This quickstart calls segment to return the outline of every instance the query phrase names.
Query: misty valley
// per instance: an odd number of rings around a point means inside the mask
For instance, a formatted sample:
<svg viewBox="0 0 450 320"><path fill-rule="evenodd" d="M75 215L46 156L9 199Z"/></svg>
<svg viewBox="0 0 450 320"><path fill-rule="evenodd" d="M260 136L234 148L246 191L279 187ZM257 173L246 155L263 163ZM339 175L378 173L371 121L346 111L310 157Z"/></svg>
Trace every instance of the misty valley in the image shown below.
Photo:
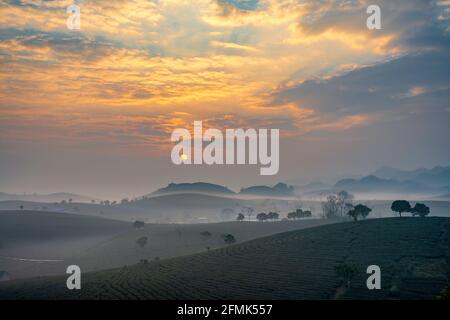
<svg viewBox="0 0 450 320"><path fill-rule="evenodd" d="M208 297L252 299L256 298L313 299L361 298L366 299L431 298L439 295L447 283L449 246L447 230L450 226L450 200L438 200L424 193L418 200L380 200L379 181L371 177L358 180L342 180L331 186L319 183L302 186L281 183L271 186L249 186L236 192L224 186L208 183L173 183L141 197L114 201L70 194L16 196L0 201L0 298L40 297L131 299L138 297L153 299L183 299ZM376 262L383 276L383 287L373 291L366 288L366 268ZM82 276L82 290L68 290L65 286L67 266L79 266ZM270 266L278 276L271 279L262 266ZM398 185L394 185L400 198L408 198ZM37 287L46 287L44 296L39 296ZM351 192L336 188L345 185ZM361 193L357 193L351 183L356 184ZM143 288L135 292L129 285ZM208 286L220 288L212 293ZM100 279L102 284L99 288L96 284ZM236 280L240 285L234 288Z"/></svg>

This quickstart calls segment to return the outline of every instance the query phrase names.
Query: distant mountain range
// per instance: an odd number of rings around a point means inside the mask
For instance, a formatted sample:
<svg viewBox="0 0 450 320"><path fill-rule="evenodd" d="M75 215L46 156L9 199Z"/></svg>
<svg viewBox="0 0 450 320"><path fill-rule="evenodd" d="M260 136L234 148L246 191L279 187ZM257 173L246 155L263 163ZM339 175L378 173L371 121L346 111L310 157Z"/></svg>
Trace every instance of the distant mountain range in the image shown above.
<svg viewBox="0 0 450 320"><path fill-rule="evenodd" d="M159 189L152 194L157 195L171 193L189 193L189 192L230 195L281 196L292 196L299 194L306 197L323 195L341 190L346 190L357 195L361 195L366 196L371 194L375 197L392 196L402 195L409 196L423 196L428 198L443 199L449 198L450 192L450 167L446 167L438 166L431 169L420 168L420 169L408 171L389 167L383 167L376 170L373 174L360 178L342 179L333 185L325 184L321 182L315 182L300 186L290 186L284 183L278 183L273 186L260 185L245 187L241 189L239 193L236 193L226 187L220 185L202 182L192 183L171 183L167 187Z"/></svg>
<svg viewBox="0 0 450 320"><path fill-rule="evenodd" d="M97 199L89 197L75 194L71 193L63 193L65 192L46 194L12 194L0 192L0 201L17 200L39 202L60 202L64 200L68 201L71 199L72 202L90 202Z"/></svg>
<svg viewBox="0 0 450 320"><path fill-rule="evenodd" d="M194 183L171 183L166 187L159 189L149 195L156 195L176 193L203 193L210 194L233 195L239 194L244 195L276 196L289 196L293 195L294 188L283 183L278 183L272 187L263 185L257 186L251 186L246 188L242 188L239 193L236 193L226 187L220 185L202 182L198 182Z"/></svg>
<svg viewBox="0 0 450 320"><path fill-rule="evenodd" d="M294 195L294 187L287 185L283 183L279 183L272 187L266 186L253 186L246 188L242 188L239 194L252 195L262 195L269 196L267 195L278 196L290 196Z"/></svg>
<svg viewBox="0 0 450 320"><path fill-rule="evenodd" d="M425 185L432 187L441 187L450 186L450 167L437 166L431 169L421 168L414 170L409 171L405 170L402 170L390 167L383 167L376 170L373 174L378 177L384 179L394 179L400 181L414 181L419 183Z"/></svg>
<svg viewBox="0 0 450 320"><path fill-rule="evenodd" d="M167 187L161 188L150 194L152 195L156 195L172 193L184 193L189 192L187 193L194 192L200 193L219 194L226 194L231 195L235 193L226 187L219 185L210 183L200 182L194 183L170 183Z"/></svg>
<svg viewBox="0 0 450 320"><path fill-rule="evenodd" d="M389 192L394 193L424 193L426 194L436 192L437 190L433 188L415 181L407 180L403 181L399 181L392 179L382 179L374 175L370 175L359 179L344 179L337 182L334 187L337 189L344 189L351 192L381 192L385 193Z"/></svg>
<svg viewBox="0 0 450 320"><path fill-rule="evenodd" d="M333 185L329 185L319 182L310 183L303 186L296 186L295 190L304 196L316 196L334 192L341 190L346 190L353 193L358 194L388 195L397 195L401 194L414 196L421 195L432 198L439 199L450 199L450 167L438 166L430 169L421 168L409 171L388 167L379 168L370 175L360 178L342 179Z"/></svg>

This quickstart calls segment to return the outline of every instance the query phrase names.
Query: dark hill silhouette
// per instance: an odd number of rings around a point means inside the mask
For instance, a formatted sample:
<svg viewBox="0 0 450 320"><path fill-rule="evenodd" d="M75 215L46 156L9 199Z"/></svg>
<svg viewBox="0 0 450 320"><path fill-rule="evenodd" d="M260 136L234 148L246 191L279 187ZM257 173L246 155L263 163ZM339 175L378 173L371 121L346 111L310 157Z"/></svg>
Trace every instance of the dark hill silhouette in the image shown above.
<svg viewBox="0 0 450 320"><path fill-rule="evenodd" d="M150 195L157 195L171 193L177 193L194 192L205 193L222 194L226 194L231 195L235 193L226 187L219 185L210 183L200 182L193 183L171 183L166 187L159 189Z"/></svg>
<svg viewBox="0 0 450 320"><path fill-rule="evenodd" d="M279 183L272 187L261 185L263 186L253 186L246 188L242 188L239 194L253 195L276 196L290 196L294 194L294 188L283 183Z"/></svg>

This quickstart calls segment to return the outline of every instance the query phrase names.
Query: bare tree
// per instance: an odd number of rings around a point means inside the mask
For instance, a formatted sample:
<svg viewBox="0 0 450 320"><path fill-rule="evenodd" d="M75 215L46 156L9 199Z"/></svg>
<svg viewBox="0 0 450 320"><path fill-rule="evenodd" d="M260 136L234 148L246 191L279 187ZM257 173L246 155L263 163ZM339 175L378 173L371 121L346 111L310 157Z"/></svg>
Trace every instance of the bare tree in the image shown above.
<svg viewBox="0 0 450 320"><path fill-rule="evenodd" d="M350 203L351 205L353 198L354 200L354 196L345 190L342 190L337 193L337 205L339 209L339 215L342 217L344 217L346 212L346 208L347 208Z"/></svg>
<svg viewBox="0 0 450 320"><path fill-rule="evenodd" d="M322 204L322 209L324 218L328 219L335 218L337 217L340 211L340 209L338 203L338 199L336 195L329 195L324 203L323 201Z"/></svg>

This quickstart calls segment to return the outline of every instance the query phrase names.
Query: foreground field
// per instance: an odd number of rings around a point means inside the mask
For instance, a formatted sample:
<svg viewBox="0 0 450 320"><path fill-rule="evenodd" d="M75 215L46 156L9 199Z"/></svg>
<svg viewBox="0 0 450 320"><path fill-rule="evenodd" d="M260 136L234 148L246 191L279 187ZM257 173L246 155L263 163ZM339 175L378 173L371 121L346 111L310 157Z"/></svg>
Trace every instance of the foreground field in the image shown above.
<svg viewBox="0 0 450 320"><path fill-rule="evenodd" d="M327 220L317 219L263 223L253 222L230 222L206 224L147 224L142 228L134 229L131 222L124 222L87 216L58 213L16 211L0 213L0 240L3 244L0 250L0 271L7 271L11 279L26 278L49 275L65 274L67 266L74 264L79 265L83 271L95 271L136 264L142 259L152 260L169 258L201 252L226 246L221 234L232 234L238 243L282 232L312 227L333 222ZM144 237L148 240L144 246L137 245L137 240ZM209 236L202 236L202 232L209 232Z"/></svg>
<svg viewBox="0 0 450 320"><path fill-rule="evenodd" d="M0 285L0 299L335 299L433 299L450 280L450 243L449 238L450 218L431 217L427 218L400 218L376 219L353 223L342 223L283 233L203 253L160 261L156 261L105 271L82 274L82 290L68 291L65 286L66 277L55 277L7 282ZM345 289L333 268L343 262L355 264L358 270L349 289ZM373 264L381 267L382 290L368 290L366 286L366 267Z"/></svg>

